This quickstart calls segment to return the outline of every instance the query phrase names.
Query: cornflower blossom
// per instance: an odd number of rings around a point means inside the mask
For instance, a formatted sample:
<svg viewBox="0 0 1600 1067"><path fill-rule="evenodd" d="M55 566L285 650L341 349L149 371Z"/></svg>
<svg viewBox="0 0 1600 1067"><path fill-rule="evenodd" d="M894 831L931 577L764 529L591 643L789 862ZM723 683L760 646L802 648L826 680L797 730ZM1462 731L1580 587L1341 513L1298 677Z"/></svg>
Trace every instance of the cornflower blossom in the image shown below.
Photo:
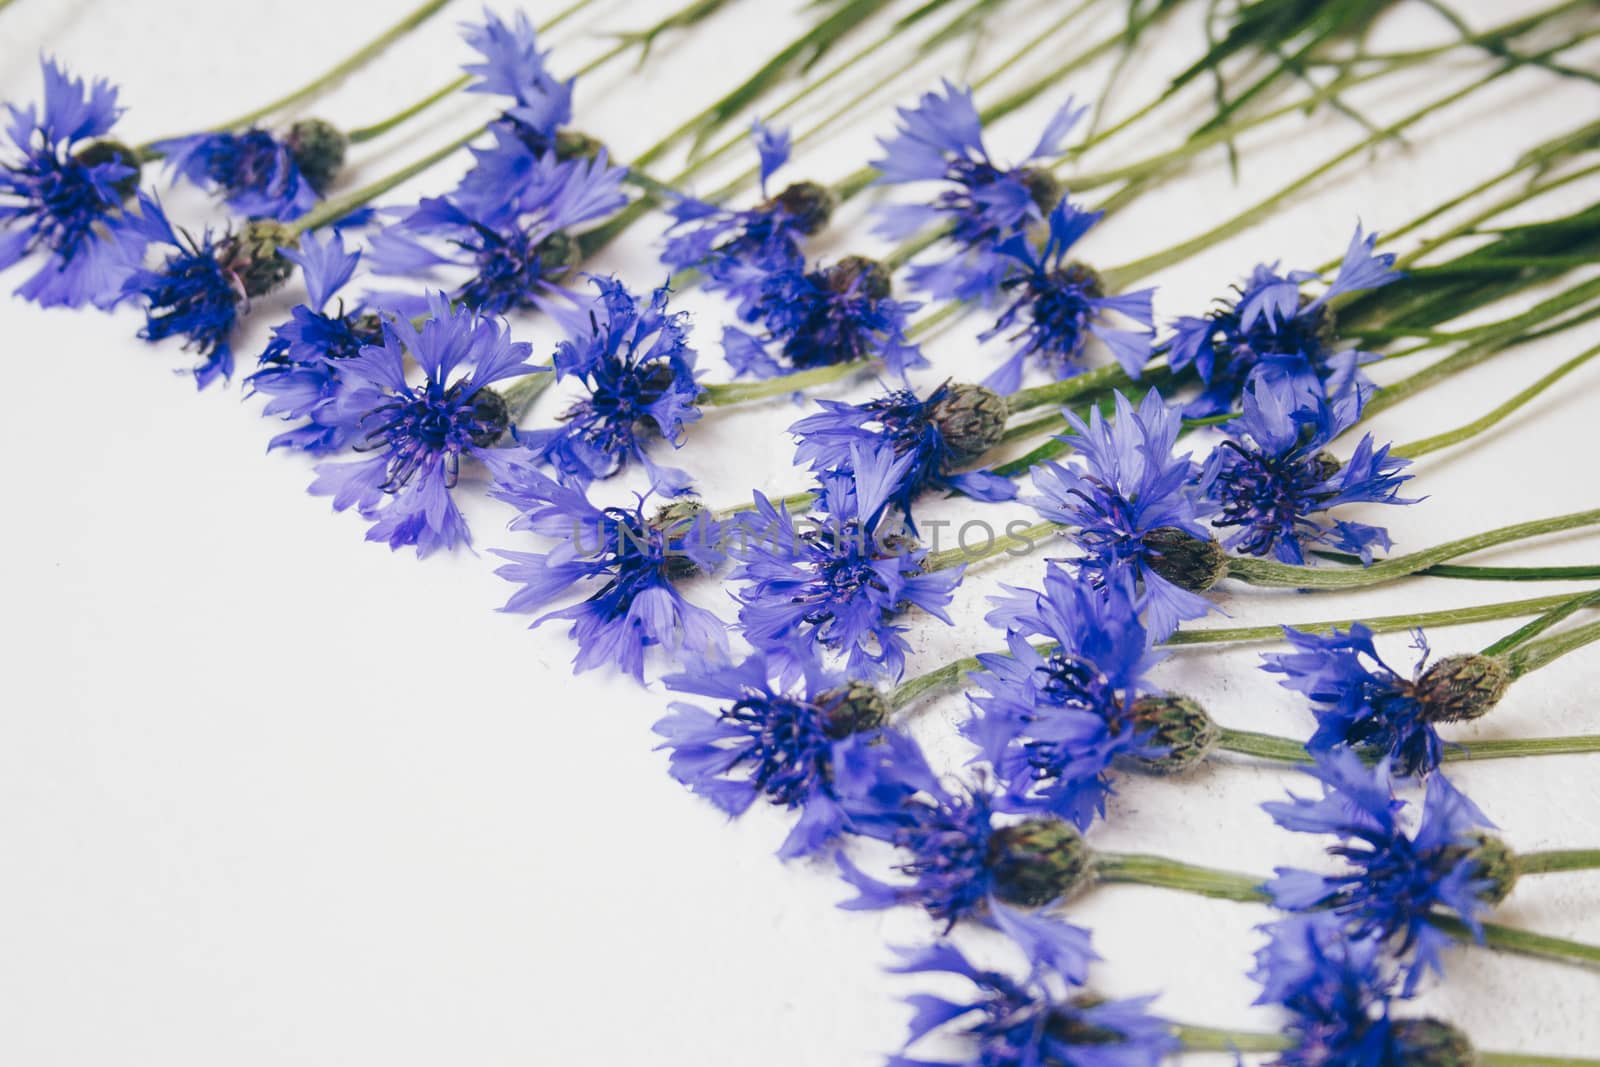
<svg viewBox="0 0 1600 1067"><path fill-rule="evenodd" d="M373 404L356 419L362 436L354 448L372 455L356 462L320 463L310 493L332 497L335 510L354 508L371 523L367 539L387 543L393 549L415 545L419 557L470 543L470 531L452 495L464 460L478 460L493 470L507 450L495 447L509 428L510 414L505 399L490 387L496 382L532 373L529 344L511 341L505 323L482 316L436 292L429 295L429 316L419 327L400 317L384 321L382 343L368 346L341 362L340 377L358 387L370 387ZM422 371L421 383L407 381L407 357Z"/></svg>
<svg viewBox="0 0 1600 1067"><path fill-rule="evenodd" d="M1071 377L1085 369L1080 358L1091 339L1100 341L1129 375L1137 380L1149 359L1154 341L1152 288L1107 296L1097 271L1068 257L1073 247L1103 216L1103 212L1084 212L1064 198L1049 212L1046 242L1038 251L1026 234L1015 235L1000 245L998 251L1015 262L999 287L1011 299L992 329L979 337L982 341L1014 331L1010 340L1021 342L1015 352L982 383L1000 393L1011 394L1020 388L1024 369L1030 359L1042 365L1056 380ZM1119 318L1135 325L1137 330L1111 324Z"/></svg>
<svg viewBox="0 0 1600 1067"><path fill-rule="evenodd" d="M1223 543L1226 548L1242 554L1268 556L1290 564L1305 564L1307 547L1324 546L1360 556L1370 566L1375 549L1389 550L1392 542L1384 528L1333 517L1328 513L1341 506L1361 503L1410 504L1418 501L1399 497L1399 488L1411 475L1400 473L1410 461L1391 457L1389 446L1376 447L1370 434L1363 435L1348 461L1341 462L1325 449L1359 419L1359 407L1333 404L1318 393L1302 391L1283 380L1259 379L1243 392L1243 414L1228 426L1231 436L1211 451L1198 476L1199 493L1218 508L1210 523L1220 529L1237 528Z"/></svg>
<svg viewBox="0 0 1600 1067"><path fill-rule="evenodd" d="M127 297L126 281L140 269L150 232L146 220L125 207L136 191L139 173L136 154L106 138L121 114L117 90L103 79L88 83L70 75L52 59L41 59L44 86L43 105L9 106L10 121L6 131L14 153L0 153L0 272L32 258L40 261L38 270L19 285L15 294L45 307L80 307L89 304L106 311Z"/></svg>
<svg viewBox="0 0 1600 1067"><path fill-rule="evenodd" d="M1481 939L1481 914L1510 891L1511 877L1499 868L1510 866L1503 847L1482 832L1493 824L1440 773L1429 778L1422 817L1414 833L1408 832L1399 817L1408 805L1394 797L1389 767L1383 763L1369 769L1355 752L1343 749L1320 756L1306 772L1324 785L1322 798L1291 796L1288 802L1268 802L1262 806L1282 828L1297 832L1334 835L1341 843L1328 849L1347 863L1346 871L1332 875L1281 867L1266 887L1278 907L1293 912L1332 910L1353 938L1377 937L1395 958L1409 960L1405 991L1409 996L1428 969L1442 973L1441 951L1452 939L1432 922L1442 910L1457 916Z"/></svg>
<svg viewBox="0 0 1600 1067"><path fill-rule="evenodd" d="M900 125L893 137L879 140L884 156L870 164L880 172L880 184L940 183L940 190L929 203L892 204L882 208L876 232L892 240L904 240L937 223L948 228L943 241L955 247L949 258L911 267L911 285L935 299L989 302L999 294L1003 282L1017 268L1014 256L1003 247L1041 221L1060 199L1059 186L1042 161L1061 155L1063 142L1087 109L1068 101L1050 120L1037 144L1023 161L1007 169L996 163L984 145L982 123L969 89L958 88L946 79L940 92L925 93L915 107L898 109Z"/></svg>
<svg viewBox="0 0 1600 1067"><path fill-rule="evenodd" d="M1139 594L1137 603L1154 640L1163 642L1182 620L1197 618L1212 610L1212 604L1192 590L1210 588L1226 563L1200 520L1192 483L1194 467L1187 454L1175 456L1172 451L1182 423L1178 415L1152 388L1136 411L1122 393L1116 393L1114 417L1108 422L1095 407L1087 424L1072 411L1063 412L1071 431L1065 438L1081 456L1081 465L1049 462L1033 469L1033 478L1040 495L1028 501L1044 518L1067 526L1066 535L1079 549L1071 561L1080 575L1099 588L1121 583L1132 584Z"/></svg>
<svg viewBox="0 0 1600 1067"><path fill-rule="evenodd" d="M700 507L675 503L647 517L642 497L635 506L596 506L581 488L557 482L524 462L499 464L491 495L519 509L511 528L554 540L549 552L495 551L508 562L495 573L519 586L502 611L533 612L580 589L589 594L576 604L538 616L532 626L559 619L570 621L569 636L577 643L574 672L616 666L642 683L646 651L655 646L696 663L696 658L726 659L725 626L715 614L686 600L675 583L714 570L723 559L722 526Z"/></svg>
<svg viewBox="0 0 1600 1067"><path fill-rule="evenodd" d="M579 381L588 395L574 402L561 416L561 425L546 430L518 431L518 440L538 459L553 466L561 475L584 484L611 476L633 462L645 468L655 492L671 496L689 491L689 475L680 469L658 466L649 456L646 445L658 438L680 448L688 426L701 416L696 402L703 390L695 378L695 352L689 345L688 314L667 312L668 288L657 288L646 304L613 277L592 277L600 297L584 332L560 342L552 360L557 381Z"/></svg>
<svg viewBox="0 0 1600 1067"><path fill-rule="evenodd" d="M361 418L381 401L379 390L368 382L348 379L342 373L343 364L369 346L383 344L381 316L359 304L347 309L341 301L331 308L339 290L349 283L360 261L360 252L346 250L341 236L334 234L325 241L310 232L301 239L299 248L282 250L283 257L300 268L307 290L307 301L293 307L289 321L273 328L273 336L259 358L258 369L246 380L251 391L268 397L262 413L289 421L305 420L271 439L269 449L285 447L320 455L339 451L364 437Z"/></svg>
<svg viewBox="0 0 1600 1067"><path fill-rule="evenodd" d="M1174 323L1171 337L1163 343L1173 372L1192 372L1203 385L1202 393L1183 410L1187 417L1204 417L1236 409L1248 382L1259 376L1289 380L1303 389L1360 403L1374 387L1359 368L1378 356L1339 345L1329 304L1336 296L1378 288L1399 279L1392 254L1374 254L1377 235L1364 235L1358 225L1332 283L1315 299L1302 295L1303 284L1319 279L1317 273L1300 270L1279 274L1276 265L1259 264L1235 296L1204 316L1183 316Z"/></svg>

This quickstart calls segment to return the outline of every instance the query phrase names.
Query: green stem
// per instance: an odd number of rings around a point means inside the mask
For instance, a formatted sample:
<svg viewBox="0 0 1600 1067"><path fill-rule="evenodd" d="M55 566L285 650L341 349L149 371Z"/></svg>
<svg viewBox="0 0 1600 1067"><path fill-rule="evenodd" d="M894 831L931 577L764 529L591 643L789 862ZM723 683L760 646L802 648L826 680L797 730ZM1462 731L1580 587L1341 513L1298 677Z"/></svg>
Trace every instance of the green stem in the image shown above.
<svg viewBox="0 0 1600 1067"><path fill-rule="evenodd" d="M1490 657L1499 656L1525 643L1571 615L1584 608L1600 603L1600 590L1563 600L1534 620L1483 649L1481 655Z"/></svg>
<svg viewBox="0 0 1600 1067"><path fill-rule="evenodd" d="M920 65L927 57L927 50L965 22L972 13L988 6L989 0L975 0L966 11L960 12L913 51L909 57L877 78L874 89L847 100L819 119L807 129L795 134L792 143L795 148L812 141L862 106L878 91L891 84ZM764 120L770 123L860 63L875 58L883 51L884 42L878 41L862 48L816 79L808 83L764 116ZM972 84L975 90L988 83L1075 18L1102 0L1083 0L1078 7L993 70ZM748 143L747 135L741 134L727 140L716 149L693 160L674 180L674 185L680 185L712 163ZM726 200L759 177L759 168L748 168L706 197L711 203Z"/></svg>
<svg viewBox="0 0 1600 1067"><path fill-rule="evenodd" d="M1460 101L1515 68L1516 64L1505 64L1487 76L1441 97L1376 132L1309 171L1254 206L1197 236L1163 251L1102 273L1102 279L1107 291L1120 291L1150 274L1183 261L1192 255L1265 219L1280 205L1331 171L1370 148L1392 138L1407 128L1434 113Z"/></svg>
<svg viewBox="0 0 1600 1067"><path fill-rule="evenodd" d="M682 139L696 133L712 132L728 118L759 98L766 89L809 55L814 56L871 17L880 5L872 0L845 0L808 32L773 55L758 71L704 110L678 126L637 157L636 163L641 166L647 165L662 156Z"/></svg>
<svg viewBox="0 0 1600 1067"><path fill-rule="evenodd" d="M348 131L346 135L350 143L357 144L374 139L391 130L468 86L472 80L471 75L461 75L407 107L378 122Z"/></svg>
<svg viewBox="0 0 1600 1067"><path fill-rule="evenodd" d="M775 507L786 508L792 515L809 506L817 499L813 492L798 492L769 502ZM715 510L712 514L719 519L727 519L745 512L754 510L757 506L753 501Z"/></svg>
<svg viewBox="0 0 1600 1067"><path fill-rule="evenodd" d="M1185 863L1154 855L1095 851L1091 867L1097 882L1135 884L1175 890L1212 898L1246 902L1270 902L1271 898L1262 887L1266 880L1241 873Z"/></svg>
<svg viewBox="0 0 1600 1067"><path fill-rule="evenodd" d="M1359 623L1376 633L1406 632L1411 630L1470 624L1531 615L1570 603L1568 593L1471 607L1366 618L1353 618L1330 621L1285 624L1299 631L1324 634ZM1209 627L1177 631L1165 643L1169 646L1224 643L1239 643L1282 640L1285 626L1252 626L1248 627Z"/></svg>
<svg viewBox="0 0 1600 1067"><path fill-rule="evenodd" d="M1003 554L1022 555L1032 551L1040 545L1060 535L1066 528L1055 522L1040 522L1013 533L991 536L981 547L973 548L962 546L931 553L927 556L923 570L935 571L962 564L976 563Z"/></svg>
<svg viewBox="0 0 1600 1067"><path fill-rule="evenodd" d="M1113 853L1094 853L1092 867L1097 881L1146 885L1231 901L1270 903L1270 896L1261 887L1265 880L1247 874L1200 866L1153 855ZM1600 946L1544 935L1492 922L1481 922L1482 944L1490 948L1567 963L1600 966ZM1462 943L1480 943L1470 927L1456 916L1438 912L1429 917L1431 925Z"/></svg>
<svg viewBox="0 0 1600 1067"><path fill-rule="evenodd" d="M1218 726L1216 749L1271 761L1299 764L1311 762L1304 743L1291 738L1256 731L1242 730Z"/></svg>
<svg viewBox="0 0 1600 1067"><path fill-rule="evenodd" d="M1574 735L1566 737L1491 739L1448 746L1440 757L1446 762L1460 762L1554 755L1587 754L1600 752L1600 735ZM1300 764L1311 762L1303 743L1294 739L1260 732L1220 727L1216 747L1221 750L1273 761Z"/></svg>
<svg viewBox="0 0 1600 1067"><path fill-rule="evenodd" d="M1172 1024L1172 1033L1186 1052L1262 1053L1283 1051L1292 1047L1292 1042L1282 1035L1236 1031L1183 1024Z"/></svg>
<svg viewBox="0 0 1600 1067"><path fill-rule="evenodd" d="M554 381L555 376L552 369L547 367L536 373L528 374L513 380L508 386L499 390L508 407L511 424L515 425L543 392L547 390Z"/></svg>
<svg viewBox="0 0 1600 1067"><path fill-rule="evenodd" d="M245 128L253 125L261 119L287 109L321 93L369 62L397 40L414 30L444 6L449 0L425 0L399 21L323 74L302 86L262 106L212 128L219 132Z"/></svg>
<svg viewBox="0 0 1600 1067"><path fill-rule="evenodd" d="M720 407L773 398L815 386L840 380L855 372L873 367L872 360L859 360L790 373L759 381L722 383L705 386L700 402L702 406Z"/></svg>
<svg viewBox="0 0 1600 1067"><path fill-rule="evenodd" d="M360 187L341 196L323 201L316 208L289 225L291 232L297 236L337 221L418 174L422 173L467 145L485 131L486 127L479 127L406 166L367 185Z"/></svg>
<svg viewBox="0 0 1600 1067"><path fill-rule="evenodd" d="M1264 1053L1280 1052L1293 1047L1293 1041L1285 1035L1232 1030L1175 1023L1171 1025L1172 1032L1185 1052ZM1476 1052L1473 1061L1479 1067L1600 1067L1600 1060L1518 1053L1492 1052Z"/></svg>
<svg viewBox="0 0 1600 1067"><path fill-rule="evenodd" d="M1572 850L1553 850L1513 854L1513 865L1518 875L1584 871L1600 868L1600 849L1576 849Z"/></svg>
<svg viewBox="0 0 1600 1067"><path fill-rule="evenodd" d="M1309 589L1342 589L1364 587L1402 578L1463 555L1532 537L1600 524L1600 510L1590 510L1502 527L1439 545L1432 548L1379 561L1362 568L1322 568L1292 565L1251 557L1229 557L1228 576L1261 586Z"/></svg>
<svg viewBox="0 0 1600 1067"><path fill-rule="evenodd" d="M1083 372L1063 380L1020 390L1006 396L1008 412L1012 414L1040 407L1059 405L1089 394L1132 384L1132 380L1119 364L1112 364ZM1154 365L1146 370L1159 369Z"/></svg>
<svg viewBox="0 0 1600 1067"><path fill-rule="evenodd" d="M1445 244L1464 236L1474 235L1477 227L1483 223L1548 192L1600 172L1600 164L1576 170L1544 182L1536 182L1508 197L1501 198L1435 237L1422 242L1414 249L1396 262L1396 269L1406 270L1424 256ZM1504 181L1532 165L1529 161L1520 160L1514 166L1465 195L1462 199ZM1395 239L1396 233L1388 233L1385 239L1391 242Z"/></svg>
<svg viewBox="0 0 1600 1067"><path fill-rule="evenodd" d="M1553 636L1521 645L1507 654L1513 677L1519 678L1552 662L1565 655L1600 639L1600 620Z"/></svg>
<svg viewBox="0 0 1600 1067"><path fill-rule="evenodd" d="M1414 458L1462 442L1500 423L1564 377L1600 353L1600 345L1596 345L1563 364L1488 413L1453 430L1392 448L1391 456Z"/></svg>
<svg viewBox="0 0 1600 1067"><path fill-rule="evenodd" d="M1487 947L1532 957L1567 963L1577 963L1593 967L1600 966L1600 947L1536 933L1491 922L1482 922L1483 942ZM1455 916L1439 914L1432 917L1431 924L1462 943L1478 943L1467 924Z"/></svg>
<svg viewBox="0 0 1600 1067"><path fill-rule="evenodd" d="M1376 633L1404 632L1419 628L1435 628L1526 616L1567 605L1572 599L1567 593L1487 605L1438 611L1386 616L1288 624L1298 630L1314 633L1326 633L1336 629L1347 629L1358 621ZM905 707L926 693L956 685L965 674L980 668L980 661L974 656L958 660L907 680L893 691L889 702L893 708ZM1178 630L1164 643L1168 647L1284 640L1284 625Z"/></svg>

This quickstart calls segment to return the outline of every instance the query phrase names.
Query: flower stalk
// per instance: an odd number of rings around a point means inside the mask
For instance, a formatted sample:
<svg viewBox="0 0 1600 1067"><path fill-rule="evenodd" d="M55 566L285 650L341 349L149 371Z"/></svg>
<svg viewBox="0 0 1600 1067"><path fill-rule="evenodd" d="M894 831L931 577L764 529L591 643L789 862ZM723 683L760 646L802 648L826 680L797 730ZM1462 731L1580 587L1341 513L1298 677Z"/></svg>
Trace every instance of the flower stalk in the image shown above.
<svg viewBox="0 0 1600 1067"><path fill-rule="evenodd" d="M1427 629L1526 616L1562 608L1573 602L1569 595L1561 594L1465 608L1364 618L1349 618L1329 621L1288 624L1304 632L1327 633L1359 623L1378 633L1405 632L1420 628ZM980 669L980 660L974 656L957 660L901 683L890 695L890 706L896 709L904 708L928 693L960 684L968 673ZM1174 647L1283 640L1284 625L1227 628L1211 627L1177 631L1165 643L1165 647Z"/></svg>
<svg viewBox="0 0 1600 1067"><path fill-rule="evenodd" d="M1471 553L1533 537L1600 524L1600 509L1596 509L1505 526L1415 552L1378 561L1365 568L1322 568L1293 565L1256 557L1229 557L1228 576L1259 586L1306 589L1348 589L1374 585L1410 576L1433 566Z"/></svg>
<svg viewBox="0 0 1600 1067"><path fill-rule="evenodd" d="M1106 852L1095 852L1091 867L1096 882L1144 885L1217 899L1250 903L1271 903L1271 896L1262 888L1266 880L1244 873L1201 866L1154 855ZM1600 946L1570 940L1485 921L1480 924L1484 947L1553 961L1590 967L1600 966ZM1470 944L1480 943L1469 925L1456 916L1440 912L1431 916L1430 924L1459 942Z"/></svg>

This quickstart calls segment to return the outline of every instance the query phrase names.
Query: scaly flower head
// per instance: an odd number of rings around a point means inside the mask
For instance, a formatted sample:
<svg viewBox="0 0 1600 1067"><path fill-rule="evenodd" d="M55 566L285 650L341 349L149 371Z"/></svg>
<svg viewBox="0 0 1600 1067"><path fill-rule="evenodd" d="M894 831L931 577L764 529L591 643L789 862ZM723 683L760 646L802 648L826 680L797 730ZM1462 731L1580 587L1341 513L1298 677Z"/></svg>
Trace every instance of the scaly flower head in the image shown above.
<svg viewBox="0 0 1600 1067"><path fill-rule="evenodd" d="M1066 438L1082 457L1082 466L1047 463L1033 470L1034 483L1042 494L1029 502L1047 519L1075 528L1070 534L1082 554L1074 561L1082 576L1099 587L1132 582L1140 592L1139 605L1155 641L1165 640L1182 620L1200 617L1212 609L1209 602L1190 590L1206 588L1220 575L1220 548L1210 558L1205 551L1216 546L1199 520L1190 480L1194 466L1187 455L1174 456L1173 447L1182 424L1178 414L1152 389L1136 411L1122 394L1115 395L1115 417L1107 422L1096 407L1087 424L1070 410L1063 413L1072 431Z"/></svg>
<svg viewBox="0 0 1600 1067"><path fill-rule="evenodd" d="M735 373L771 378L786 372L879 358L896 376L927 363L919 348L906 337L908 315L921 305L893 300L890 274L880 263L858 256L850 256L828 266L809 270L797 262L763 275L744 318L765 327L761 335L733 326L725 327L723 345L726 358Z"/></svg>
<svg viewBox="0 0 1600 1067"><path fill-rule="evenodd" d="M750 209L736 210L687 196L677 197L667 210L673 220L660 259L674 271L699 270L707 290L724 292L739 305L741 315L753 314L767 277L775 273L804 269L803 239L825 228L834 206L832 194L825 187L810 181L793 183L775 195L768 195L766 181L789 158L789 133L771 129L757 121L751 131L761 160L762 202Z"/></svg>
<svg viewBox="0 0 1600 1067"><path fill-rule="evenodd" d="M577 246L568 230L612 213L627 201L620 187L625 171L610 167L603 152L592 160L576 159L543 167L519 192L497 196L492 207L448 198L427 198L399 222L371 238L369 258L377 273L430 277L442 268L464 268L470 276L452 291L453 298L485 314L503 314L513 310L538 308L575 333L587 325L587 301L559 285L576 262ZM387 303L406 314L421 310L400 299L386 298Z"/></svg>
<svg viewBox="0 0 1600 1067"><path fill-rule="evenodd" d="M643 497L635 507L597 507L580 488L559 483L525 463L515 462L498 466L492 495L516 507L521 514L511 527L555 540L556 546L547 552L496 551L509 562L495 572L520 586L502 610L519 613L539 609L583 586L590 590L586 600L536 618L534 627L556 618L570 620L569 636L578 644L575 672L614 665L642 682L645 654L652 646L689 657L726 658L725 626L713 613L689 602L673 583L715 569L723 557L721 526L699 507L682 501L646 517Z"/></svg>
<svg viewBox="0 0 1600 1067"><path fill-rule="evenodd" d="M1262 806L1283 828L1298 832L1336 835L1342 843L1328 850L1348 863L1347 872L1331 875L1281 867L1266 887L1279 907L1289 911L1332 910L1352 937L1377 937L1398 958L1410 958L1406 989L1408 995L1428 969L1443 972L1439 952L1451 939L1431 922L1440 908L1453 912L1481 937L1480 914L1511 888L1509 879L1500 877L1496 858L1504 849L1481 832L1492 825L1474 804L1439 774L1430 777L1422 820L1413 835L1399 818L1408 805L1394 797L1389 767L1383 763L1369 769L1355 752L1341 749L1318 757L1315 765L1306 772L1324 784L1324 796L1314 799L1291 795L1289 802L1268 802Z"/></svg>
<svg viewBox="0 0 1600 1067"><path fill-rule="evenodd" d="M6 132L16 155L0 154L0 272L39 252L43 261L38 271L17 287L16 294L44 306L80 307L87 303L107 310L126 296L126 280L140 267L149 234L142 220L123 208L138 182L137 155L112 141L96 141L110 132L120 114L116 89L103 79L90 83L72 77L51 59L43 59L44 98L42 108L9 106L10 122Z"/></svg>
<svg viewBox="0 0 1600 1067"><path fill-rule="evenodd" d="M1392 543L1384 528L1330 517L1327 513L1342 505L1361 503L1411 504L1417 501L1398 497L1399 486L1411 476L1399 473L1410 461L1389 456L1389 446L1375 447L1371 435L1364 435L1348 462L1341 462L1324 449L1359 418L1359 404L1335 405L1318 393L1299 390L1287 381L1259 377L1243 393L1243 415L1229 425L1233 435L1210 453L1197 479L1201 495L1219 508L1211 523L1220 528L1239 527L1223 544L1239 553L1260 556L1271 555L1282 562L1304 564L1306 546L1324 545L1360 556L1370 566L1375 548L1388 549Z"/></svg>
<svg viewBox="0 0 1600 1067"><path fill-rule="evenodd" d="M1064 196L1049 214L1047 239L1042 250L1036 251L1025 233L1011 237L997 248L1016 264L1000 285L1013 298L984 340L1016 329L1013 339L1021 341L1019 349L983 383L1003 394L1020 389L1024 366L1031 356L1059 380L1077 374L1084 368L1079 358L1091 337L1103 343L1131 377L1138 378L1149 358L1154 337L1152 301L1153 288L1107 297L1096 271L1068 257L1072 247L1104 214L1077 209ZM1111 326L1112 315L1122 316L1141 329Z"/></svg>
<svg viewBox="0 0 1600 1067"><path fill-rule="evenodd" d="M1093 588L1052 563L1047 572L1042 592L1011 588L988 621L1006 629L1010 655L979 655L983 670L973 677L984 694L971 698L979 713L963 727L1011 793L1085 829L1103 812L1113 762L1120 757L1159 756L1163 753L1134 710L1141 697L1156 694L1145 674L1157 660L1136 612L1132 593L1125 583ZM1052 645L1043 653L1031 641L1043 637Z"/></svg>
<svg viewBox="0 0 1600 1067"><path fill-rule="evenodd" d="M696 402L702 390L695 378L695 352L688 344L689 326L687 313L667 313L668 288L657 288L646 305L613 277L592 277L599 292L598 314L592 314L585 333L561 342L552 358L557 380L579 380L589 395L564 412L561 427L519 433L517 438L541 460L554 466L563 476L584 483L611 476L630 462L638 462L648 471L654 490L666 496L688 492L689 476L681 470L656 466L646 453L647 442L658 437L680 447L688 425L700 418Z"/></svg>
<svg viewBox="0 0 1600 1067"><path fill-rule="evenodd" d="M1356 622L1348 630L1319 635L1285 627L1285 635L1295 652L1264 656L1264 670L1284 675L1282 686L1304 694L1311 702L1319 724L1307 748L1315 754L1348 747L1369 758L1387 759L1398 774L1407 777L1428 775L1440 766L1443 744L1435 728L1438 723L1476 719L1493 708L1510 684L1510 675L1502 660L1470 654L1446 657L1428 666L1428 645L1420 630L1415 633L1421 657L1411 677L1396 674L1378 655L1370 628Z"/></svg>
<svg viewBox="0 0 1600 1067"><path fill-rule="evenodd" d="M853 833L895 845L905 858L893 868L904 879L889 883L867 875L842 853L837 858L842 875L860 894L840 906L853 910L874 910L903 905L919 906L948 929L959 922L974 921L1000 929L1022 946L1030 959L1081 983L1094 956L1087 931L1031 911L1061 899L1079 886L1088 873L1089 856L1076 829L1055 819L1035 816L1019 820L1002 814L1007 798L993 793L981 779L974 784L947 783L934 773L914 741L891 730L882 742L890 750L871 776L853 777L841 785L840 796Z"/></svg>
<svg viewBox="0 0 1600 1067"><path fill-rule="evenodd" d="M848 825L836 791L839 780L864 775L882 751L879 745L888 717L888 705L879 690L808 668L801 684L784 685L776 681L773 663L758 652L737 665L703 660L686 672L662 679L669 688L723 702L715 713L685 702L673 705L671 714L653 726L672 753L670 767L673 777L732 816L739 816L758 799L801 812L779 853L784 858L814 854L838 838Z"/></svg>
<svg viewBox="0 0 1600 1067"><path fill-rule="evenodd" d="M1078 980L1051 967L1035 965L1023 981L997 971L978 969L950 943L939 943L920 949L900 952L905 961L894 970L903 974L952 974L971 982L973 993L962 1001L924 993L906 998L915 1011L907 1043L908 1049L930 1034L961 1041L961 1058L932 1061L895 1056L888 1061L888 1067L1041 1067L1059 1064L1074 1067L1157 1067L1179 1048L1169 1023L1148 1013L1153 997L1109 1001L1080 988Z"/></svg>
<svg viewBox="0 0 1600 1067"><path fill-rule="evenodd" d="M364 437L361 418L382 401L378 389L364 380L346 380L341 366L369 346L383 344L382 322L376 313L360 307L328 306L339 290L349 282L360 260L360 252L346 251L342 238L335 234L325 241L310 232L302 237L299 248L282 250L283 257L301 268L309 299L292 309L290 321L274 328L273 336L260 357L258 370L247 379L250 389L268 397L263 414L305 422L274 437L268 448L290 447L318 455L338 451Z"/></svg>
<svg viewBox="0 0 1600 1067"><path fill-rule="evenodd" d="M200 133L159 142L152 147L163 154L173 174L204 190L222 196L228 206L246 218L268 218L286 222L301 217L313 208L342 164L345 145L344 136L327 123L312 119L297 123L283 140L265 130L253 127L238 133L227 131Z"/></svg>
<svg viewBox="0 0 1600 1067"><path fill-rule="evenodd" d="M372 389L375 402L358 420L363 435L356 448L374 454L359 462L319 464L311 493L332 496L336 511L354 507L373 523L366 537L392 546L415 545L419 556L471 542L467 525L452 497L463 459L477 459L491 465L499 461L494 447L510 426L506 401L489 386L498 381L531 373L529 344L511 341L506 325L450 303L441 292L429 297L429 318L418 328L401 317L384 322L382 344L369 346L341 362L341 377ZM420 368L424 380L414 385L406 377L407 356Z"/></svg>
<svg viewBox="0 0 1600 1067"><path fill-rule="evenodd" d="M1034 150L1019 165L1005 169L995 163L983 143L981 122L970 92L945 81L940 92L925 93L915 107L899 109L901 124L894 137L880 140L885 156L873 162L883 184L939 182L943 187L929 204L896 204L883 209L877 232L894 240L902 240L933 224L945 224L955 254L940 262L912 267L912 286L938 299L990 300L1016 265L1001 246L1044 218L1060 197L1059 187L1047 169L1033 164L1060 154L1063 140L1086 110L1068 101L1051 120Z"/></svg>
<svg viewBox="0 0 1600 1067"><path fill-rule="evenodd" d="M827 653L844 656L850 677L876 670L897 678L903 671L907 646L897 617L915 607L949 624L945 609L962 577L960 568L925 572L928 553L885 521L891 491L902 479L913 457L895 457L890 449L872 450L854 447L849 471L824 474L819 499L821 515L801 523L758 493L755 510L741 517L744 535L731 549L741 564L731 577L746 584L737 594L745 639L785 666L785 678L793 678L803 667L797 655L815 658Z"/></svg>
<svg viewBox="0 0 1600 1067"><path fill-rule="evenodd" d="M1001 440L1006 420L1005 400L985 387L945 382L923 399L909 389L894 390L861 405L823 399L816 402L823 410L792 425L789 431L799 439L795 462L808 464L817 472L849 468L852 448L886 449L911 460L888 496L916 531L911 511L914 499L927 491L944 490L991 502L1014 499L1017 489L1011 480L982 470L957 471L977 460Z"/></svg>

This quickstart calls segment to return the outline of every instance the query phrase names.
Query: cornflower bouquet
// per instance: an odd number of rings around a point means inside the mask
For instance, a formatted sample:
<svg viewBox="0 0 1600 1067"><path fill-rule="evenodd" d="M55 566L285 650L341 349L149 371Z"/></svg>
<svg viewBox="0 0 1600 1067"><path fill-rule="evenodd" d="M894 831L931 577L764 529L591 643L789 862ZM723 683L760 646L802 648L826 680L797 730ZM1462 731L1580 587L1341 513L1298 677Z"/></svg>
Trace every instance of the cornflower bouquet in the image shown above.
<svg viewBox="0 0 1600 1067"><path fill-rule="evenodd" d="M894 1067L1133 1067L1214 1059L1298 1067L1600 1065L1596 722L1600 509L1581 416L1595 407L1600 241L1595 6L1563 3L823 0L791 10L749 0L501 5L370 3L288 13L282 50L176 9L0 0L8 120L0 146L0 253L13 351L43 354L6 430L28 478L10 553L19 663L5 719L17 900L6 1061L449 1062L886 1063ZM253 981L290 1014L243 1017Z"/></svg>

